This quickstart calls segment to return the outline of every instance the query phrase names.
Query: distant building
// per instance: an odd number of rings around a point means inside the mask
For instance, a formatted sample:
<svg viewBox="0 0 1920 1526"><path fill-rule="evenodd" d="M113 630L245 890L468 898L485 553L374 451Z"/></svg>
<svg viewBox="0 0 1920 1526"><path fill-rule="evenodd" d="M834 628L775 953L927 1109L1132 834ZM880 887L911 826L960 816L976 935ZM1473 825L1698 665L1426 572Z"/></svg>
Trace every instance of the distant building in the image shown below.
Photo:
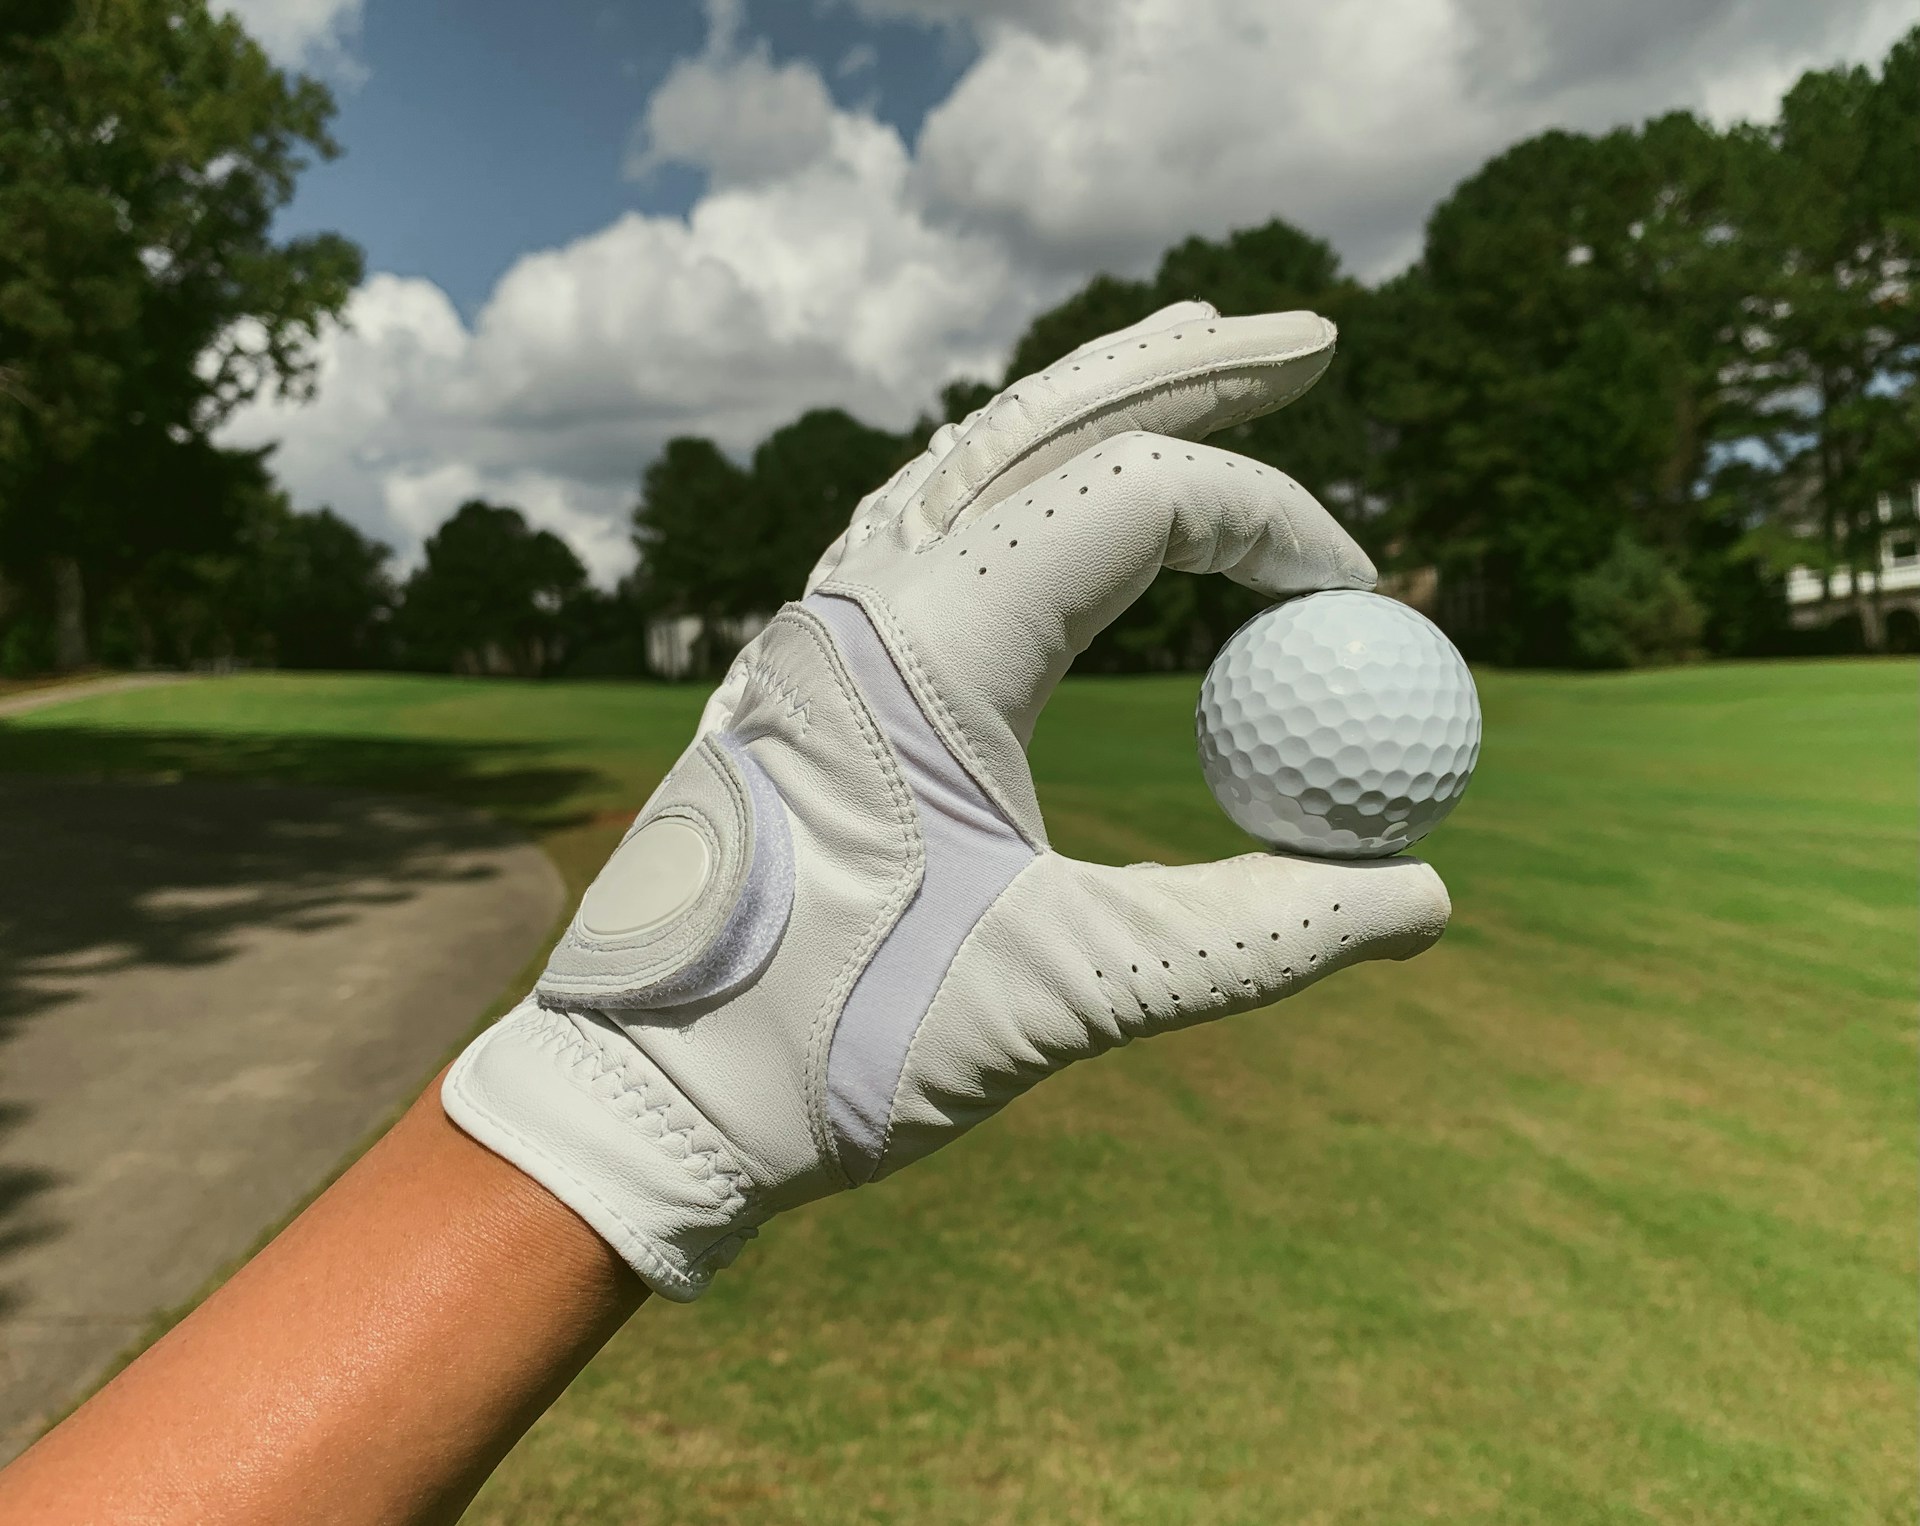
<svg viewBox="0 0 1920 1526"><path fill-rule="evenodd" d="M1380 574L1376 592L1406 604L1432 619L1438 611L1440 587L1438 568L1432 564Z"/></svg>
<svg viewBox="0 0 1920 1526"><path fill-rule="evenodd" d="M1791 623L1797 629L1814 630L1857 615L1866 627L1862 633L1868 648L1907 652L1920 651L1920 482L1907 489L1905 513L1897 513L1894 495L1881 494L1877 505L1880 524L1878 567L1858 573L1846 569L1825 573L1803 565L1789 569L1786 592Z"/></svg>
<svg viewBox="0 0 1920 1526"><path fill-rule="evenodd" d="M1455 566L1443 580L1439 568L1430 563L1381 574L1376 591L1406 604L1432 620L1458 642L1469 643L1486 628L1494 596L1487 578L1471 565ZM1397 545L1387 548L1390 556L1397 554L1401 548Z"/></svg>
<svg viewBox="0 0 1920 1526"><path fill-rule="evenodd" d="M706 629L698 616L685 615L649 621L645 631L647 670L654 676L675 679L687 677L695 670L700 653L696 650ZM752 639L767 625L767 617L752 615L716 621L714 635L724 658Z"/></svg>

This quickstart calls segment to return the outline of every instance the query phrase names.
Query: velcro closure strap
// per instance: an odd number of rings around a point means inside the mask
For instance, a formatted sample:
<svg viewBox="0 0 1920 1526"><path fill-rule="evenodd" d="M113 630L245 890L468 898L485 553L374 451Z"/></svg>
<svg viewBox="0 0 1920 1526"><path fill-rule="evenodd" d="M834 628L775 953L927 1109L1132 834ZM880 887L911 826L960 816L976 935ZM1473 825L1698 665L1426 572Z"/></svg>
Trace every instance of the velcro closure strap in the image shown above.
<svg viewBox="0 0 1920 1526"><path fill-rule="evenodd" d="M589 888L535 990L542 1005L558 1009L660 1009L709 1000L743 987L765 966L786 927L794 894L794 854L785 807L777 788L738 737L722 732L702 739L684 755Z"/></svg>

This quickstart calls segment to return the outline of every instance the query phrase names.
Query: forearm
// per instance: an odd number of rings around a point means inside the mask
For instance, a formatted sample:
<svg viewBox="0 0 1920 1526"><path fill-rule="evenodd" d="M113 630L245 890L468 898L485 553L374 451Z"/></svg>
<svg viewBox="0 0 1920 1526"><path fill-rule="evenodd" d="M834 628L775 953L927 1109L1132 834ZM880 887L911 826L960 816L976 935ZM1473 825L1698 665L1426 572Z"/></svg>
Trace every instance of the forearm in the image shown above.
<svg viewBox="0 0 1920 1526"><path fill-rule="evenodd" d="M453 1128L439 1108L437 1081L373 1149L209 1300L0 1476L0 1519L43 1522L292 1523L428 1522L454 1519L504 1453L643 1300L646 1289L593 1232L540 1186Z"/></svg>

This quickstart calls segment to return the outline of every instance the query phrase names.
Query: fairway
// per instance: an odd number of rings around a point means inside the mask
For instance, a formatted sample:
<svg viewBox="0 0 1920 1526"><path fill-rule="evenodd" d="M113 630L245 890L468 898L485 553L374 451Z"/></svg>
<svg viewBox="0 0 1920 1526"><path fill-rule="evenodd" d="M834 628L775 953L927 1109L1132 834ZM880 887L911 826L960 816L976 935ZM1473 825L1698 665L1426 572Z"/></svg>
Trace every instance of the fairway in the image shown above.
<svg viewBox="0 0 1920 1526"><path fill-rule="evenodd" d="M1418 962L1351 971L1276 1009L1139 1045L1073 1070L911 1172L775 1222L698 1305L646 1307L511 1456L466 1518L485 1523L1217 1522L1892 1523L1914 1515L1916 665L1908 661L1702 666L1618 676L1481 673L1486 753L1466 801L1427 846L1455 898L1450 934ZM693 688L265 674L107 696L0 721L0 769L163 777L231 775L409 790L486 808L540 836L578 892L688 735L704 695ZM1043 719L1033 760L1057 847L1110 862L1198 860L1246 846L1206 796L1192 752L1190 677L1070 681Z"/></svg>

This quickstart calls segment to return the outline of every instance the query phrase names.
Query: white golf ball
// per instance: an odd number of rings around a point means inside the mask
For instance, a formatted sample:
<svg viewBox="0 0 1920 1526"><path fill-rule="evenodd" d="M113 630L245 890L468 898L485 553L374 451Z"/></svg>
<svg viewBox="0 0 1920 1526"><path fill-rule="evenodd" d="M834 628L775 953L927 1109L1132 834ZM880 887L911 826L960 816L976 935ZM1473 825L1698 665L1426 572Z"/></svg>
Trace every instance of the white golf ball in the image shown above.
<svg viewBox="0 0 1920 1526"><path fill-rule="evenodd" d="M1361 591L1335 590L1299 596L1259 613L1226 642L1203 680L1195 720L1205 780L1226 814L1249 834L1286 851L1332 859L1388 856L1424 836L1452 810L1469 782L1481 748L1481 713L1473 678L1456 648L1430 620L1395 600Z"/></svg>

